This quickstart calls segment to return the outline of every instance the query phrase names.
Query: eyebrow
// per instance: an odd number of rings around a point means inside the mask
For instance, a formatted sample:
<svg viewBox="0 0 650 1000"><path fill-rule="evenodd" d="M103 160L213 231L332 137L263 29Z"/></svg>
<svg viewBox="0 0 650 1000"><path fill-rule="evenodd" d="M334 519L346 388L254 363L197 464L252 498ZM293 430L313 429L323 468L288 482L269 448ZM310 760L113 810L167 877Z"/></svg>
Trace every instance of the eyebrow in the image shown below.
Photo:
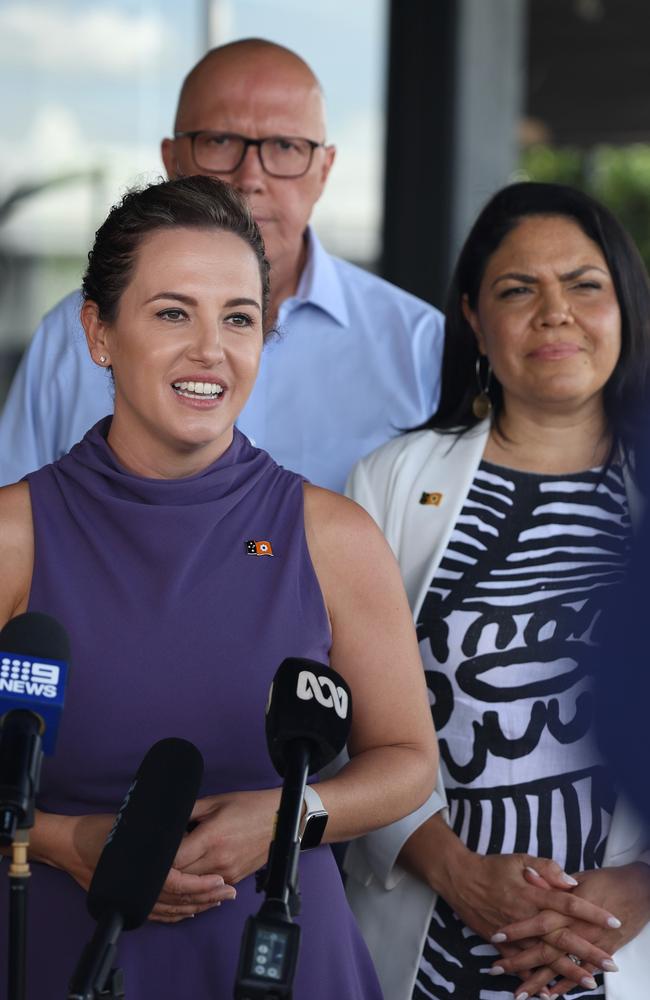
<svg viewBox="0 0 650 1000"><path fill-rule="evenodd" d="M584 265L572 271L559 275L560 280L564 282L574 280L589 271L595 270L608 277L608 272L602 268L596 265ZM508 272L497 277L492 283L490 287L494 287L498 282L509 279L523 282L529 284L539 284L539 279L533 276L519 272Z"/></svg>
<svg viewBox="0 0 650 1000"><path fill-rule="evenodd" d="M187 305L198 306L197 300L191 296L186 295L178 292L168 291L158 292L143 304L148 304L157 300L166 299L180 302ZM225 308L229 308L247 305L252 306L261 311L260 305L256 300L248 298L243 297L239 298L234 298L230 299L224 303Z"/></svg>
<svg viewBox="0 0 650 1000"><path fill-rule="evenodd" d="M254 307L260 310L260 304L256 300L248 298L236 298L228 300L224 305L229 308L234 307L245 305L249 305Z"/></svg>

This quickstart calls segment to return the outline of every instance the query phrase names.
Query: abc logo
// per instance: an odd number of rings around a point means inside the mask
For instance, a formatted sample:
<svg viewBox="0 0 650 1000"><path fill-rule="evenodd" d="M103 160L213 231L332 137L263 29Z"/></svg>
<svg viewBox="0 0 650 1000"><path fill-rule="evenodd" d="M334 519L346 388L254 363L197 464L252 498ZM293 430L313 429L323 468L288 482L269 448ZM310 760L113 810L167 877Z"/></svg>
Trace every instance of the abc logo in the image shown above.
<svg viewBox="0 0 650 1000"><path fill-rule="evenodd" d="M326 708L333 708L338 716L342 719L347 718L349 698L346 691L342 687L337 687L329 677L325 676L318 677L310 671L302 670L298 676L296 692L298 698L307 701L313 698L321 705Z"/></svg>

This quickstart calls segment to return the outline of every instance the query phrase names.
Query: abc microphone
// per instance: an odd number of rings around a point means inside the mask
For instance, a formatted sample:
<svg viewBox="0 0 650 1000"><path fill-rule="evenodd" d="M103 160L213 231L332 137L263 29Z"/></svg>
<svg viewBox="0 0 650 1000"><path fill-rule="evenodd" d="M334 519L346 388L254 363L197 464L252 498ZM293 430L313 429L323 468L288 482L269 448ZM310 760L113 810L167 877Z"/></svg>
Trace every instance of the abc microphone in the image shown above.
<svg viewBox="0 0 650 1000"><path fill-rule="evenodd" d="M183 739L169 737L154 744L145 756L121 806L100 857L88 891L87 908L98 924L94 934L86 946L70 982L68 1000L91 1000L103 993L111 974L119 936L122 930L136 929L145 921L156 902L178 849L199 791L204 765L202 756L193 744Z"/></svg>
<svg viewBox="0 0 650 1000"><path fill-rule="evenodd" d="M29 829L33 824L34 799L38 789L43 751L49 755L53 753L62 709L70 655L69 639L64 628L56 619L42 613L28 612L11 619L0 633L0 844L12 844L17 830Z"/></svg>
<svg viewBox="0 0 650 1000"><path fill-rule="evenodd" d="M272 683L266 713L266 732L268 749L274 767L284 779L273 841L270 846L267 872L263 887L266 898L257 916L248 918L243 935L235 993L236 1000L254 1000L262 998L290 998L298 953L300 929L291 920L298 911L297 879L300 844L299 830L307 777L331 763L345 746L351 725L351 696L349 686L334 670L315 661L288 657L280 665ZM320 815L327 822L326 813Z"/></svg>

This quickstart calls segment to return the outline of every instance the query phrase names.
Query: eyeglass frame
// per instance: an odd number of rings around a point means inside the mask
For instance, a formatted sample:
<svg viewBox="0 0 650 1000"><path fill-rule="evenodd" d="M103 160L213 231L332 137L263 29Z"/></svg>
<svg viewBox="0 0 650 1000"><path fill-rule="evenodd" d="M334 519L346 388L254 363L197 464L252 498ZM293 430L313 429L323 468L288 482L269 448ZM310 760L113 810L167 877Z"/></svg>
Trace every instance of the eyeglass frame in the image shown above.
<svg viewBox="0 0 650 1000"><path fill-rule="evenodd" d="M208 170L198 163L195 152L195 141L197 136L201 135L226 136L233 139L241 140L244 144L242 154L235 166L226 170L209 170L208 173L221 174L232 174L240 167L244 160L250 146L257 147L258 158L263 171L269 176L281 179L297 179L303 177L309 170L312 164L314 152L318 148L326 148L326 143L313 140L301 136L271 135L255 139L236 133L202 129L190 131L178 131L174 133L174 139L185 138L190 138L192 156L195 166L202 170ZM262 144L274 139L297 140L308 143L310 150L308 164L300 174L278 174L270 172L264 163L261 150Z"/></svg>

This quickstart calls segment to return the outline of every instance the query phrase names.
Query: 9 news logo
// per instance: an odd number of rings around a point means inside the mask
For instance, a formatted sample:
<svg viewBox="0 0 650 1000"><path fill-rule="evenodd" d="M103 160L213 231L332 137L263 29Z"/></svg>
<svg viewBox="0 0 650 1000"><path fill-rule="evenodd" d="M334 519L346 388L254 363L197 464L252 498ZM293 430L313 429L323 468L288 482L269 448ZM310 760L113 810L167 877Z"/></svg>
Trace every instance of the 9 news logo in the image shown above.
<svg viewBox="0 0 650 1000"><path fill-rule="evenodd" d="M322 675L318 677L312 672L307 670L302 670L298 676L296 692L297 697L305 701L314 699L325 708L333 708L338 716L343 720L347 718L349 701L347 692L341 687L337 687L329 677Z"/></svg>
<svg viewBox="0 0 650 1000"><path fill-rule="evenodd" d="M0 655L0 692L8 692L13 694L52 699L57 697L61 671L59 666L54 663L27 660L4 655Z"/></svg>

